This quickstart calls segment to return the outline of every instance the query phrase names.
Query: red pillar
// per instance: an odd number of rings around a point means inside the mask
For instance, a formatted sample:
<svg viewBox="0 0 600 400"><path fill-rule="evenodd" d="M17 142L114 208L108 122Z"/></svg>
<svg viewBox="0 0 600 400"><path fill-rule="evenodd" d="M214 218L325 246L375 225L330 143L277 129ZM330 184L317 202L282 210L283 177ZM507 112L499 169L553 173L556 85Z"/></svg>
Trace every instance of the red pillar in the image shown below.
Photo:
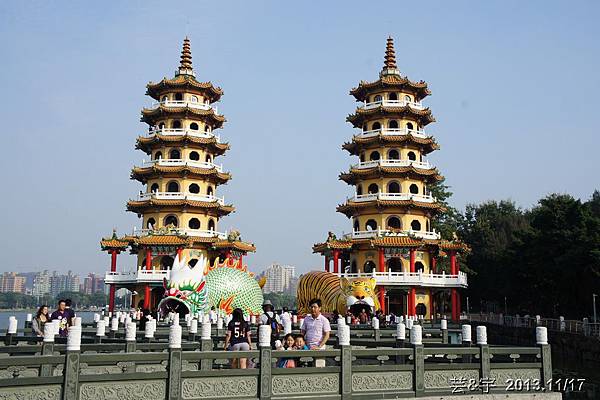
<svg viewBox="0 0 600 400"><path fill-rule="evenodd" d="M240 254L239 259L239 264L240 268L243 268L243 254Z"/></svg>
<svg viewBox="0 0 600 400"><path fill-rule="evenodd" d="M325 270L326 272L330 272L329 259L329 258L326 254L324 258L325 260Z"/></svg>
<svg viewBox="0 0 600 400"><path fill-rule="evenodd" d="M180 261L181 261L183 253L183 248L181 247L180 246L177 250L177 255Z"/></svg>
<svg viewBox="0 0 600 400"><path fill-rule="evenodd" d="M457 295L457 291L454 287L451 290L451 298L452 316L452 320L456 321L459 320L457 311L458 307Z"/></svg>
<svg viewBox="0 0 600 400"><path fill-rule="evenodd" d="M150 300L151 294L150 285L146 284L145 288L144 297L144 309L150 309ZM152 268L152 252L151 248L147 248L146 253L146 270L151 270Z"/></svg>
<svg viewBox="0 0 600 400"><path fill-rule="evenodd" d="M110 284L109 301L109 311L113 313L115 306L115 295L116 289L114 284ZM116 272L117 254L120 253L116 250L112 250L110 251L111 257L111 267L110 271L112 272Z"/></svg>
<svg viewBox="0 0 600 400"><path fill-rule="evenodd" d="M386 272L385 265L385 259L384 248L382 247L380 247L378 251L378 272Z"/></svg>
<svg viewBox="0 0 600 400"><path fill-rule="evenodd" d="M339 274L339 249L338 251L337 249L333 251L333 272L337 274L338 272Z"/></svg>
<svg viewBox="0 0 600 400"><path fill-rule="evenodd" d="M460 313L459 309L457 289L452 287L451 292L452 319L458 322ZM456 251L451 249L450 253L451 275L457 275L458 273L457 268Z"/></svg>
<svg viewBox="0 0 600 400"><path fill-rule="evenodd" d="M450 253L451 272L451 275L455 275L457 274L456 267L456 252L453 250L451 250Z"/></svg>
<svg viewBox="0 0 600 400"><path fill-rule="evenodd" d="M385 294L385 287L383 286L379 286L379 300L380 306L382 313L386 314Z"/></svg>
<svg viewBox="0 0 600 400"><path fill-rule="evenodd" d="M410 307L408 315L412 316L416 315L416 290L413 286L413 288L410 288L409 292L410 294L410 298L409 303ZM410 273L415 273L415 263L416 253L414 248L411 248L409 252L410 266Z"/></svg>
<svg viewBox="0 0 600 400"><path fill-rule="evenodd" d="M430 313L430 317L434 317L435 315L435 310L433 294L431 289L429 289L429 304L430 308L429 313Z"/></svg>
<svg viewBox="0 0 600 400"><path fill-rule="evenodd" d="M430 254L431 262L431 270L433 274L437 274L437 259L435 256L431 255Z"/></svg>

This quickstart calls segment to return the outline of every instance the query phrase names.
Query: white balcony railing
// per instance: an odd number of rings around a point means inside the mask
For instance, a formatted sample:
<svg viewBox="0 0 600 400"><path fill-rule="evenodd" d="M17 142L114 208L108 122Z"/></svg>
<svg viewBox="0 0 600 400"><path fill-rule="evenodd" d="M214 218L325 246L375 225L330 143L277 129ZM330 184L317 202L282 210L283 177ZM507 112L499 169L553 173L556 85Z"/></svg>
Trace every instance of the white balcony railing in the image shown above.
<svg viewBox="0 0 600 400"><path fill-rule="evenodd" d="M164 101L156 102L152 103L151 108L155 109L162 105L162 106L167 107L178 108L187 107L197 109L206 110L213 109L216 115L218 113L216 107L212 107L211 105L207 103L188 101L180 100L182 101L172 100L162 100Z"/></svg>
<svg viewBox="0 0 600 400"><path fill-rule="evenodd" d="M382 100L363 104L362 108L366 110L374 108L381 106L390 107L403 107L407 105L414 109L421 110L425 108L420 102L415 102L403 100L390 100L384 99Z"/></svg>
<svg viewBox="0 0 600 400"><path fill-rule="evenodd" d="M152 199L171 200L186 200L206 202L217 202L222 205L224 205L224 197L219 197L211 195L194 194L179 192L151 192L149 193L141 193L138 197L138 201L144 201Z"/></svg>
<svg viewBox="0 0 600 400"><path fill-rule="evenodd" d="M430 239L432 240L441 239L441 234L435 231L418 231L410 230L396 231L380 229L375 230L359 231L354 231L350 233L344 235L344 238L351 239L362 239L386 236L413 236L417 238L424 239Z"/></svg>
<svg viewBox="0 0 600 400"><path fill-rule="evenodd" d="M227 239L228 233L226 232L220 232L212 230L191 229L187 228L172 228L174 229L169 229L167 233L178 234L185 234L189 236L198 237L208 237L210 238L215 237L219 239ZM139 229L135 226L133 229L133 236L147 236L151 234L159 234L162 232L160 228L154 229Z"/></svg>
<svg viewBox="0 0 600 400"><path fill-rule="evenodd" d="M162 283L165 279L169 280L170 270L150 270L138 269L137 271L123 272L107 272L105 275L105 284L110 284L150 283Z"/></svg>
<svg viewBox="0 0 600 400"><path fill-rule="evenodd" d="M459 272L458 275L440 274L427 274L420 272L394 272L390 271L384 272L360 273L341 273L336 275L347 278L373 278L377 280L377 285L400 286L413 286L436 287L467 287L467 275L463 272Z"/></svg>
<svg viewBox="0 0 600 400"><path fill-rule="evenodd" d="M356 195L348 200L356 202L362 202L378 200L391 200L408 201L412 200L422 202L430 203L434 203L437 199L430 195L424 195L408 193L379 193L373 193L362 195Z"/></svg>
<svg viewBox="0 0 600 400"><path fill-rule="evenodd" d="M350 168L361 169L366 169L380 166L385 167L401 167L412 166L419 169L425 169L429 170L435 168L427 161L405 160L387 159L379 159L381 160L376 160L361 162L355 164Z"/></svg>
<svg viewBox="0 0 600 400"><path fill-rule="evenodd" d="M222 165L218 165L211 162L206 162L189 160L181 159L163 159L161 158L157 160L143 160L143 165L146 166L158 165L161 166L188 166L197 168L210 169L215 168L218 172L223 172Z"/></svg>
<svg viewBox="0 0 600 400"><path fill-rule="evenodd" d="M172 129L160 128L156 128L147 132L147 136L151 137L157 134L168 136L180 136L184 135L186 136L202 138L216 138L217 142L220 142L220 136L212 132L206 132L198 130L188 129Z"/></svg>
<svg viewBox="0 0 600 400"><path fill-rule="evenodd" d="M379 136L377 135L390 136L399 136L411 134L412 136L422 138L428 138L429 136L423 131L405 128L385 128L381 129L377 129L368 131L363 131L353 136L356 137L365 138Z"/></svg>

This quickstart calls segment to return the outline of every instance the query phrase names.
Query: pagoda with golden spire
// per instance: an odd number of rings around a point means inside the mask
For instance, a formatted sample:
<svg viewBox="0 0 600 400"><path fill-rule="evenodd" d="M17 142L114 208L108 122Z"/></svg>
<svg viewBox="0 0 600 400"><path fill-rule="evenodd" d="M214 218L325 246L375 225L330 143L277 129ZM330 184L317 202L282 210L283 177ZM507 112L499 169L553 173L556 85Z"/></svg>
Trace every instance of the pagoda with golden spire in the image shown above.
<svg viewBox="0 0 600 400"><path fill-rule="evenodd" d="M362 82L349 92L360 104L354 113L347 117L347 121L360 131L341 147L358 158L358 162L350 167L349 171L340 174L339 179L355 187L355 195L336 209L352 220L352 232L339 238L330 233L327 241L314 245L313 251L325 256L325 270L346 277L373 277L377 280L379 301L384 312L393 312L398 315L421 315L427 318L450 311L453 319L458 319L460 314L460 298L458 290L467 286L466 274L460 272L456 257L457 252L466 249L461 243L442 240L441 235L432 228L432 219L444 209L431 194L430 188L444 179L425 157L439 148L434 138L425 132L425 127L435 121L430 110L421 103L431 93L424 81L414 82L402 75L397 67L393 40L390 36L387 40L384 65L376 82ZM438 270L437 259L443 256L449 257L451 267L448 275Z"/></svg>
<svg viewBox="0 0 600 400"><path fill-rule="evenodd" d="M238 231L223 232L219 226L220 218L234 212L234 207L218 195L218 187L228 182L232 177L215 160L229 149L229 145L221 141L218 131L227 119L214 106L221 98L223 91L212 83L197 81L193 67L190 40L186 37L183 44L180 65L172 79L163 78L159 83L148 83L146 94L154 100L152 107L142 109L141 121L148 125L148 131L137 138L136 148L144 152L150 159L132 169L131 178L144 185L137 198L127 202L127 210L135 213L142 219L142 228L134 230L133 234L119 238L116 234L101 241L101 248L111 254L111 270L104 281L111 286L109 309L114 310L114 293L116 288L125 287L132 291L132 305L153 310L164 294L163 282L177 254L193 267L203 255L212 265L216 259L242 263L244 254L255 251L254 245L241 241ZM137 271L133 273L116 272L117 255L127 249L137 256Z"/></svg>

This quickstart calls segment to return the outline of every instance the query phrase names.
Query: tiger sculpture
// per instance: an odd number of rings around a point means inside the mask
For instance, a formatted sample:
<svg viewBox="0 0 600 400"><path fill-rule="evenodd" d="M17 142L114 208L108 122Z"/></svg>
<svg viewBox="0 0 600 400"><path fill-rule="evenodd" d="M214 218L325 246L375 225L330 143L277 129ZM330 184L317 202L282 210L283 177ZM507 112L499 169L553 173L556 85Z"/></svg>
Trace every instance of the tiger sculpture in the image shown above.
<svg viewBox="0 0 600 400"><path fill-rule="evenodd" d="M363 308L368 307L367 311L374 314L380 307L376 291L376 280L372 278L361 278L347 279L328 272L320 272L312 271L300 277L298 284L297 291L298 313L301 315L309 313L309 303L311 299L319 298L322 303L321 311L324 313L331 313L336 312L340 314L345 315L348 309L358 307L359 311Z"/></svg>

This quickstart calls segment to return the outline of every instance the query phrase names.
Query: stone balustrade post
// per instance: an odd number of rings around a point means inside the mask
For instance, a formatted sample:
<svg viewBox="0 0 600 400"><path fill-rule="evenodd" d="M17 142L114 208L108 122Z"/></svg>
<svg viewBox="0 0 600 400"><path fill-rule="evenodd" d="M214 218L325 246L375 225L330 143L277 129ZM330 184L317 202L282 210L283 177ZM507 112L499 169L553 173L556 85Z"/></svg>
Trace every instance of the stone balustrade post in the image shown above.
<svg viewBox="0 0 600 400"><path fill-rule="evenodd" d="M188 341L193 342L196 340L196 335L198 332L198 319L194 318L190 320L190 323L188 331Z"/></svg>
<svg viewBox="0 0 600 400"><path fill-rule="evenodd" d="M204 352L213 351L213 342L211 336L212 331L211 324L206 318L202 324L201 337L201 351ZM212 370L213 360L211 359L202 359L200 363L200 369L204 371Z"/></svg>
<svg viewBox="0 0 600 400"><path fill-rule="evenodd" d="M413 347L413 359L414 363L413 380L413 388L417 397L422 396L425 390L424 379L424 374L425 370L424 365L424 349L422 341L422 326L418 325L414 325L410 332L410 340Z"/></svg>
<svg viewBox="0 0 600 400"><path fill-rule="evenodd" d="M405 344L406 334L406 327L404 323L403 322L399 322L396 326L396 338L395 347L398 348L404 348ZM405 356L403 355L396 355L396 363L399 364L404 364L405 362Z"/></svg>
<svg viewBox="0 0 600 400"><path fill-rule="evenodd" d="M145 329L144 334L145 341L149 343L153 341L156 328L156 320L152 319L153 320L148 320L145 325Z"/></svg>
<svg viewBox="0 0 600 400"><path fill-rule="evenodd" d="M340 356L341 366L340 387L341 399L352 399L352 355L350 337L350 327L344 323L341 324L338 324L338 330L337 334L338 338L338 344L341 352Z"/></svg>
<svg viewBox="0 0 600 400"><path fill-rule="evenodd" d="M476 332L477 344L480 348L480 379L486 379L490 378L491 373L490 358L490 353L489 346L487 342L487 330L485 326L476 326Z"/></svg>
<svg viewBox="0 0 600 400"><path fill-rule="evenodd" d="M181 397L181 384L182 362L182 352L181 348L182 340L182 328L178 323L170 325L169 334L169 351L168 370L167 393L167 400L179 400Z"/></svg>
<svg viewBox="0 0 600 400"><path fill-rule="evenodd" d="M105 320L101 319L97 322L96 328L95 343L101 343L103 338L105 337L105 329L106 327Z"/></svg>
<svg viewBox="0 0 600 400"><path fill-rule="evenodd" d="M62 400L79 400L79 371L82 327L73 325L69 329L67 339L67 349L65 359L65 364L63 372L64 376L62 394Z"/></svg>
<svg viewBox="0 0 600 400"><path fill-rule="evenodd" d="M462 345L464 347L470 348L471 346L472 340L472 336L471 325L465 324L463 324L461 329ZM466 354L462 356L462 362L465 363L471 363L472 361L472 357L470 354Z"/></svg>
<svg viewBox="0 0 600 400"><path fill-rule="evenodd" d="M380 322L378 318L376 317L375 316L372 320L373 336L376 343L380 341L381 337L380 328Z"/></svg>
<svg viewBox="0 0 600 400"><path fill-rule="evenodd" d="M109 334L109 338L115 338L118 330L119 322L119 318L116 316L114 316L111 320L111 322Z"/></svg>
<svg viewBox="0 0 600 400"><path fill-rule="evenodd" d="M541 381L549 391L551 385L547 383L552 380L552 370L551 353L551 349L548 340L548 331L546 327L536 327L536 342L539 347L540 345L541 353L541 364L542 362Z"/></svg>
<svg viewBox="0 0 600 400"><path fill-rule="evenodd" d="M31 329L32 327L32 318L33 318L31 313L27 313L29 314L26 314L26 319L24 327L24 329Z"/></svg>
<svg viewBox="0 0 600 400"><path fill-rule="evenodd" d="M270 399L272 394L272 377L271 370L272 366L271 347L271 327L268 325L260 325L258 331L258 347L260 352L259 361L260 365L259 382L259 399L264 400Z"/></svg>
<svg viewBox="0 0 600 400"><path fill-rule="evenodd" d="M134 353L136 349L137 326L135 322L131 321L126 324L125 329L126 351L128 353Z"/></svg>
<svg viewBox="0 0 600 400"><path fill-rule="evenodd" d="M9 319L9 323L6 336L5 337L5 345L8 346L15 344L17 344L16 338L17 334L18 326L18 321L15 316L10 316Z"/></svg>
<svg viewBox="0 0 600 400"><path fill-rule="evenodd" d="M445 318L441 320L440 319L440 324L442 339L442 343L444 344L448 344L449 340L448 333L448 322Z"/></svg>
<svg viewBox="0 0 600 400"><path fill-rule="evenodd" d="M54 349L54 328L52 324L46 323L44 326L44 334L42 346L41 355L53 355ZM39 377L47 377L52 376L52 364L42 364L40 367Z"/></svg>

